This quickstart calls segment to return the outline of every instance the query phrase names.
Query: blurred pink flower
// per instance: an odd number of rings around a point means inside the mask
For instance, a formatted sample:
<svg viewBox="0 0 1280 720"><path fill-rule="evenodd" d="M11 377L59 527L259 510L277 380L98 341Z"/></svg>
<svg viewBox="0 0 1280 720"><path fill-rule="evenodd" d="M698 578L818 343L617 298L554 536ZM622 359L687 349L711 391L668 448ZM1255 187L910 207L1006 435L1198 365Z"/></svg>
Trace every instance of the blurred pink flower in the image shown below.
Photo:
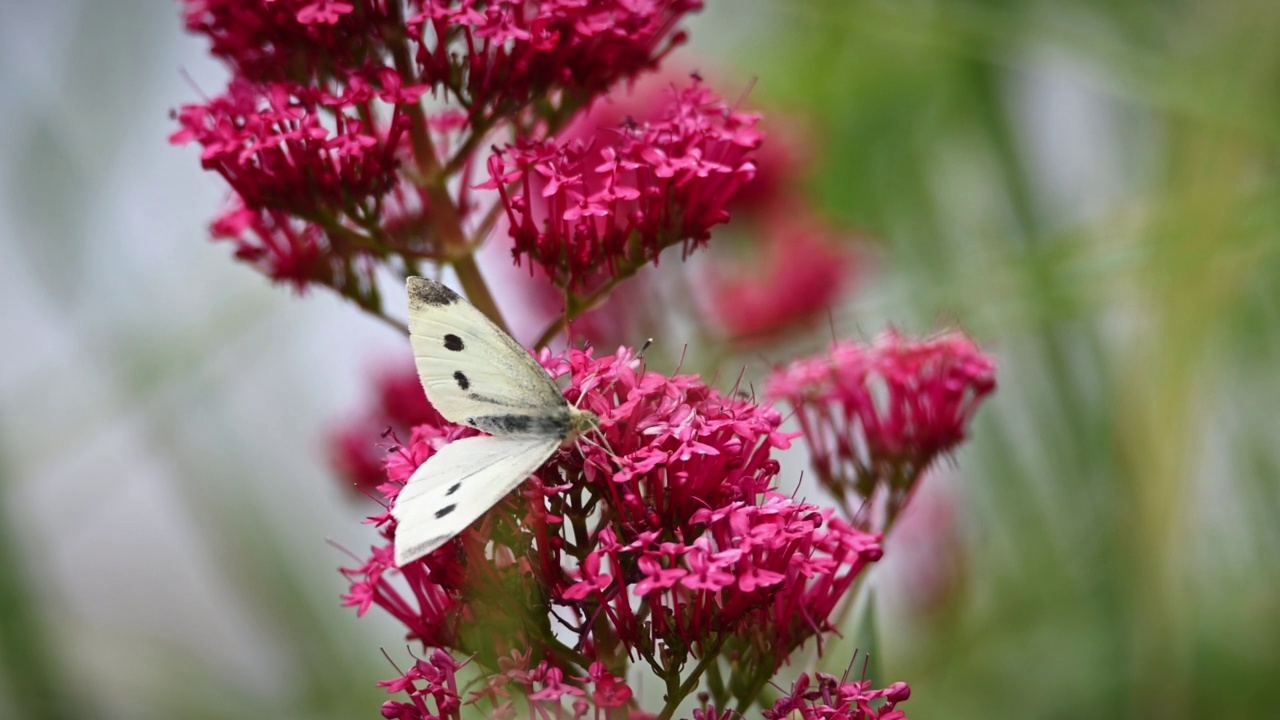
<svg viewBox="0 0 1280 720"><path fill-rule="evenodd" d="M362 492L371 491L385 479L384 459L388 441L398 445L409 438L414 427L422 424L441 425L444 421L427 399L415 368L411 365L405 367L385 368L374 375L375 399L371 406L355 413L329 434L329 462L341 477Z"/></svg>
<svg viewBox="0 0 1280 720"><path fill-rule="evenodd" d="M722 257L703 266L707 281L705 296L710 318L721 334L737 344L750 344L770 340L781 334L803 328L816 321L825 319L825 315L852 279L852 254L821 221L807 213L802 206L793 206L760 218L749 259L738 263Z"/></svg>

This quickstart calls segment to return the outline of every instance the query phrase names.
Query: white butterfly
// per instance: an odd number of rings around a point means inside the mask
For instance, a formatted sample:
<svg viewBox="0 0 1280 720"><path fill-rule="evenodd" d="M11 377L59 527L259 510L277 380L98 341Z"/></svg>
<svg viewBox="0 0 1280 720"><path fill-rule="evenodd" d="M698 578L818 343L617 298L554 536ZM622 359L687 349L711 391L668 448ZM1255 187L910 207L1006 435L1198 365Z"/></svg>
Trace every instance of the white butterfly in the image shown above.
<svg viewBox="0 0 1280 720"><path fill-rule="evenodd" d="M420 378L429 401L446 419L490 434L456 440L443 447L417 469L400 492L390 513L398 522L394 539L395 563L399 567L434 550L461 532L538 469L559 447L598 425L596 415L570 406L550 375L527 351L469 303L444 285L419 276L407 279L410 338Z"/></svg>

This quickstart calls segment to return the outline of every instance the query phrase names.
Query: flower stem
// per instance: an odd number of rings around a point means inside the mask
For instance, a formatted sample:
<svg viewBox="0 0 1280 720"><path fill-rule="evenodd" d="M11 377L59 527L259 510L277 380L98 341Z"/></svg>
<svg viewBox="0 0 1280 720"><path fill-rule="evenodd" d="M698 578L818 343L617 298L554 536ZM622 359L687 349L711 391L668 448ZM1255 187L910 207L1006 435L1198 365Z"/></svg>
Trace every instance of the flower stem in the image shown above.
<svg viewBox="0 0 1280 720"><path fill-rule="evenodd" d="M662 711L658 715L657 720L670 720L683 700L697 688L702 675L718 658L719 651L727 635L720 635L711 650L702 657L699 663L681 685L673 693L669 693Z"/></svg>
<svg viewBox="0 0 1280 720"><path fill-rule="evenodd" d="M449 263L453 266L468 300L505 332L509 330L480 272L473 255L473 248L463 229L460 215L447 186L448 176L437 155L422 106L416 102L405 106L405 111L410 121L409 131L414 158L419 170L418 183L427 197L429 208L429 220ZM412 58L402 36L388 40L397 71L406 83L416 82L416 75ZM393 23L403 23L401 3L389 3L388 8Z"/></svg>

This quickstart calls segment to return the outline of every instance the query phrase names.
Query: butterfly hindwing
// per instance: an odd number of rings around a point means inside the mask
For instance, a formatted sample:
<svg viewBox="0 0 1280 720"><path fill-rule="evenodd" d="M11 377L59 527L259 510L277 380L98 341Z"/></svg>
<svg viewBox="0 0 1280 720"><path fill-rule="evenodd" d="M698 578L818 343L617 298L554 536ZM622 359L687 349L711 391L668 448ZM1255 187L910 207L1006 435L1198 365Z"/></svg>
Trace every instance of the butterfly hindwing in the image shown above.
<svg viewBox="0 0 1280 720"><path fill-rule="evenodd" d="M444 446L417 469L400 492L391 511L398 524L394 540L396 565L401 566L427 554L461 532L532 474L555 452L561 440L557 437L523 436L519 437L475 436L454 441Z"/></svg>
<svg viewBox="0 0 1280 720"><path fill-rule="evenodd" d="M568 405L556 384L530 354L495 325L482 313L444 285L425 278L412 277L407 280L410 336L419 373L429 400L443 416L453 422L481 427L472 418L502 416L567 416Z"/></svg>

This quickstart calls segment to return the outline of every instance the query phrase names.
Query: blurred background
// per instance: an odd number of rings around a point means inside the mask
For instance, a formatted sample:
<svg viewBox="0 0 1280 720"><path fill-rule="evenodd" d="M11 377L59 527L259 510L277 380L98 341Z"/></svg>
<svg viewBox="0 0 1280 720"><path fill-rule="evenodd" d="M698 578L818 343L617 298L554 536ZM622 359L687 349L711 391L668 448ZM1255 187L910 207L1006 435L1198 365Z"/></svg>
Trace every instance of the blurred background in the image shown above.
<svg viewBox="0 0 1280 720"><path fill-rule="evenodd" d="M968 445L933 473L875 573L881 679L911 683L910 718L1274 716L1280 704L1280 332L1280 5L1272 0L1129 1L709 0L677 62L750 86L746 104L791 125L808 158L799 188L827 222L870 248L871 262L832 314L836 325L873 335L889 322L916 334L958 324L1000 360L999 391L980 409ZM327 439L343 416L367 402L371 375L406 352L401 336L321 291L299 299L230 259L230 248L208 241L206 226L225 198L221 179L200 170L196 149L170 147L168 110L220 90L226 75L182 29L176 2L0 1L0 338L0 716L34 718L376 718L383 696L374 681L393 675L379 648L404 654L397 626L338 606L345 584L335 569L375 540L361 521L375 506L344 488L329 466ZM823 668L842 670L856 644L853 633L828 646Z"/></svg>

